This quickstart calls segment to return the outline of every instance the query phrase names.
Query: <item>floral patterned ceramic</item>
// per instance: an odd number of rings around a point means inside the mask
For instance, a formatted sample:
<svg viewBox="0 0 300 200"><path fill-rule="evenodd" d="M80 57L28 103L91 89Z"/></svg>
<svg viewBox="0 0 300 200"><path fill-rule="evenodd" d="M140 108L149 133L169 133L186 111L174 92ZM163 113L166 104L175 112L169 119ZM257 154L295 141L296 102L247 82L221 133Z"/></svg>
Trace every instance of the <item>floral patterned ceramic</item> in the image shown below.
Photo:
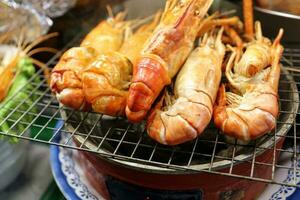
<svg viewBox="0 0 300 200"><path fill-rule="evenodd" d="M60 189L65 196L69 200L100 200L104 199L92 186L87 180L84 175L83 170L74 158L77 154L77 150L73 150L56 146L51 146L50 153L50 159L52 171L54 177ZM282 167L276 170L275 176L275 180L279 182L293 183L295 180L298 185L300 185L300 155L294 163L293 160L293 154L285 152L281 153L278 162L278 166L285 166L286 168ZM257 200L300 200L300 189L292 187L276 185L269 184L266 189L260 196ZM297 165L296 169L298 169L295 174L293 170L289 169L295 164ZM62 138L57 137L56 140L60 140ZM56 125L59 127L59 123Z"/></svg>
<svg viewBox="0 0 300 200"><path fill-rule="evenodd" d="M103 200L100 194L98 194L94 188L90 185L83 174L83 170L79 166L73 158L74 154L76 154L76 151L55 146L51 146L50 151L50 159L52 172L57 184L61 191L64 195L67 200Z"/></svg>
<svg viewBox="0 0 300 200"><path fill-rule="evenodd" d="M51 165L53 174L56 181L66 198L71 200L75 199L92 200L99 200L103 199L91 186L85 178L84 178L82 170L73 158L76 154L76 150L65 149L57 146L51 146ZM269 185L266 189L264 193L257 200L296 200L300 199L300 190L296 188L292 187L276 185ZM283 180L292 183L294 180L294 175L293 170L281 169L276 171L275 180ZM282 153L279 160L280 165L289 166L293 166L292 157L285 153ZM295 181L300 185L300 171L296 171ZM300 156L297 161L297 166L300 170Z"/></svg>

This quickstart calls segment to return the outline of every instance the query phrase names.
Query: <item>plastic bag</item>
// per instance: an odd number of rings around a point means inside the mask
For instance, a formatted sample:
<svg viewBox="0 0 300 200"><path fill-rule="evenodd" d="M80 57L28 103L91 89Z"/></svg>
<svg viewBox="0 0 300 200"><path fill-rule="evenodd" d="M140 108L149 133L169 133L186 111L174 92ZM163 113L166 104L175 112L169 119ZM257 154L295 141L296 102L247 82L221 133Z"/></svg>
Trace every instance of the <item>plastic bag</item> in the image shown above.
<svg viewBox="0 0 300 200"><path fill-rule="evenodd" d="M48 32L49 29L53 23L50 18L58 17L62 15L75 5L76 1L77 0L16 0L0 0L0 36L4 33L12 32L18 36L22 30L25 35L25 40L29 42L42 35Z"/></svg>
<svg viewBox="0 0 300 200"><path fill-rule="evenodd" d="M12 33L9 37L20 37L21 30L23 33L26 41L32 41L36 38L46 33L49 29L52 24L52 20L43 13L40 13L29 4L19 4L12 0L1 0L0 3L0 35L3 34Z"/></svg>
<svg viewBox="0 0 300 200"><path fill-rule="evenodd" d="M22 0L27 4L31 4L35 9L45 13L48 16L52 18L61 16L76 4L76 0Z"/></svg>

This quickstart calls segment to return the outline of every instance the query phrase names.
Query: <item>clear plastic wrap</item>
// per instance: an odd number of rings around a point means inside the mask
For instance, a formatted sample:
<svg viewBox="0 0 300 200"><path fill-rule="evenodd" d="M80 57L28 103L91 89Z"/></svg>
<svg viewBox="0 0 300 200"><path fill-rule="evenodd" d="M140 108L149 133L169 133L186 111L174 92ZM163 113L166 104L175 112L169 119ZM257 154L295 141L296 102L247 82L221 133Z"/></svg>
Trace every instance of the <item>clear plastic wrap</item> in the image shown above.
<svg viewBox="0 0 300 200"><path fill-rule="evenodd" d="M31 41L43 34L47 33L47 32L52 24L52 20L43 13L39 12L34 8L33 8L31 4L19 4L12 0L1 0L0 3L0 34L12 33L14 35L10 35L12 38L13 36L20 37L21 30L26 40Z"/></svg>
<svg viewBox="0 0 300 200"><path fill-rule="evenodd" d="M19 37L21 30L25 35L26 40L31 41L43 34L47 33L52 24L51 18L58 17L62 15L75 5L76 0L19 0L0 0L0 35L6 33L13 33Z"/></svg>
<svg viewBox="0 0 300 200"><path fill-rule="evenodd" d="M41 12L43 12L48 16L52 18L62 16L62 15L76 4L76 0L23 0L26 4L30 4L37 10Z"/></svg>

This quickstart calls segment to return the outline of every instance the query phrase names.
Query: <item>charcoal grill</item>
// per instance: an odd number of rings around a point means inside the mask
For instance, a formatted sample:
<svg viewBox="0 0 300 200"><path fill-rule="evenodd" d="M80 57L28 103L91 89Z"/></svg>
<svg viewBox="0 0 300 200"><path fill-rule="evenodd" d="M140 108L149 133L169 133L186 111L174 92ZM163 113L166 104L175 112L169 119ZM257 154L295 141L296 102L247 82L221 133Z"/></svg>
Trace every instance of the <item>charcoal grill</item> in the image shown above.
<svg viewBox="0 0 300 200"><path fill-rule="evenodd" d="M4 104L0 109L9 109L10 114L0 120L0 126L4 123L10 123L10 129L6 132L0 131L1 135L70 148L81 151L86 158L95 165L99 162L103 166L111 166L124 168L126 172L144 173L156 176L161 176L165 175L183 178L186 174L191 179L191 175L207 174L212 176L216 179L221 175L231 180L235 178L257 182L272 183L294 187L299 187L296 178L289 182L276 180L274 174L277 169L287 170L296 175L300 170L296 158L300 156L299 143L299 124L298 119L300 114L298 109L299 99L298 89L300 73L295 70L300 70L300 49L286 47L284 53L282 61L282 70L279 88L280 113L275 130L248 144L224 137L211 123L202 136L188 143L172 147L164 146L155 142L148 137L145 131L145 124L131 124L125 119L106 116L98 113L77 111L60 105L51 93L41 69L27 82L35 89L28 91L25 87L20 90L28 94L28 98L34 96L35 102L31 105L29 99L22 99L14 109L7 108ZM51 68L55 65L64 51L77 44L87 31L78 33L56 54L45 64ZM294 163L290 166L284 166L277 164L277 155L283 152L290 154ZM148 183L144 186L151 188L163 188L163 184ZM26 133L31 129L36 129L36 134L30 138ZM122 179L121 175L108 170L108 174ZM43 137L46 132L54 132L50 138ZM31 122L24 120L27 115L33 116ZM177 189L184 186L179 184L175 187L168 186L169 189ZM33 81L37 76L42 80L38 84ZM11 116L17 113L20 117L16 121ZM138 180L132 177L132 184L139 184ZM65 140L55 140L58 135L63 136ZM29 105L26 110L19 108L25 104ZM184 188L186 189L195 188L196 185ZM50 125L59 122L57 127ZM125 181L131 182L126 176Z"/></svg>

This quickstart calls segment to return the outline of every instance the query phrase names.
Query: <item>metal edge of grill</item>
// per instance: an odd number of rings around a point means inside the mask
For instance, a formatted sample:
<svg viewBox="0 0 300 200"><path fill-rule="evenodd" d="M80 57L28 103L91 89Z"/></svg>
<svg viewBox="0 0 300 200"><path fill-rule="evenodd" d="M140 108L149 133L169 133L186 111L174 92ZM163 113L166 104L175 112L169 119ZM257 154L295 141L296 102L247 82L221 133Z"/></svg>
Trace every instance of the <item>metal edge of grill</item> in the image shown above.
<svg viewBox="0 0 300 200"><path fill-rule="evenodd" d="M133 167L137 169L149 170L149 172L164 173L187 173L187 171L178 171L171 168L165 168L169 166L163 164L159 167L160 163L148 162L141 160L134 159L132 160L128 158L124 157L122 158L117 155L111 158L99 155L101 157L111 162L122 165L122 166ZM297 112L299 104L299 99L297 86L294 82L293 78L288 71L283 68L283 72L281 76L285 75L290 84L291 94L293 95L291 99L293 99L292 105L286 120L279 130L276 131L275 136L275 144L284 137L291 128L294 122L295 118L295 112ZM88 138L78 135L74 135L75 139L82 144L87 148L92 151L97 151L100 153L113 153L107 151L104 149L97 149L96 145L88 141ZM255 156L259 156L266 150L273 148L274 142L271 135L267 139L264 139L263 143L258 145L262 148L256 151ZM232 163L232 161L228 160L215 161L211 170L218 170L229 167ZM206 163L208 164L192 165L185 169L188 170L192 170L195 172L205 171L209 169L211 163ZM252 153L250 152L247 154L238 155L233 159L242 162L246 161L252 158ZM76 130L69 124L67 124L67 128L70 132L74 132ZM63 109L61 111L62 116L66 119L67 115Z"/></svg>

